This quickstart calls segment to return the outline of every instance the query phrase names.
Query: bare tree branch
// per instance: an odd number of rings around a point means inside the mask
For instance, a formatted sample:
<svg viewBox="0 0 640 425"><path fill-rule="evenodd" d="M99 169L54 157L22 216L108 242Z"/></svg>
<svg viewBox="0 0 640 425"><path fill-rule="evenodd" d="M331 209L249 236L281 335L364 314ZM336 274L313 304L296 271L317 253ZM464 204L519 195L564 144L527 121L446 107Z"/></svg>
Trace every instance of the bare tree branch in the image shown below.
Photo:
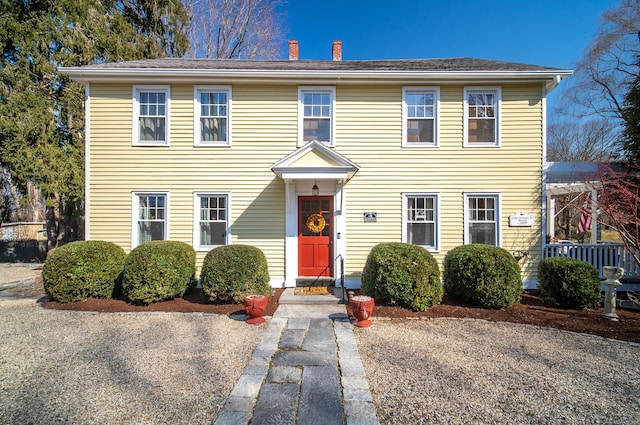
<svg viewBox="0 0 640 425"><path fill-rule="evenodd" d="M640 49L638 34L640 30L640 0L622 0L618 7L610 9L602 15L598 31L593 42L577 65L574 77L562 88L563 96L559 112L579 117L598 115L609 119L614 118L619 124L623 117L622 110L624 103L624 97L630 83L638 74L638 65L637 60Z"/></svg>
<svg viewBox="0 0 640 425"><path fill-rule="evenodd" d="M185 0L186 5L191 12L192 18L188 31L191 42L190 56L223 59L272 59L277 57L283 39L282 16L276 9L282 3L278 0Z"/></svg>
<svg viewBox="0 0 640 425"><path fill-rule="evenodd" d="M566 121L556 122L549 125L547 131L548 142L547 149L547 160L564 162L587 161L609 161L615 158L618 150L617 141L619 137L618 129L612 121L599 118L586 121Z"/></svg>

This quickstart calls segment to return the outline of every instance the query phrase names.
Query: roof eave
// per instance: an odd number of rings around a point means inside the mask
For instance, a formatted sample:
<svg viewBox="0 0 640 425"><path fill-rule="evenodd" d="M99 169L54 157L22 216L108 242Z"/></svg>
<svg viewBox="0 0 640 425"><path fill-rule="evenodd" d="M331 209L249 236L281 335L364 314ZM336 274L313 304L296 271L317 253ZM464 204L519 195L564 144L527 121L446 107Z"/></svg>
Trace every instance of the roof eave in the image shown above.
<svg viewBox="0 0 640 425"><path fill-rule="evenodd" d="M135 82L146 82L170 79L175 82L191 82L212 79L223 82L238 81L250 83L255 82L270 82L274 83L283 82L333 82L347 81L352 83L373 81L380 82L443 81L467 81L471 80L490 81L548 81L547 86L551 87L564 77L570 76L573 72L569 70L520 71L391 71L377 70L365 71L297 70L236 70L204 69L138 68L126 68L92 69L84 67L69 67L58 69L64 74L79 82L116 82L120 81Z"/></svg>

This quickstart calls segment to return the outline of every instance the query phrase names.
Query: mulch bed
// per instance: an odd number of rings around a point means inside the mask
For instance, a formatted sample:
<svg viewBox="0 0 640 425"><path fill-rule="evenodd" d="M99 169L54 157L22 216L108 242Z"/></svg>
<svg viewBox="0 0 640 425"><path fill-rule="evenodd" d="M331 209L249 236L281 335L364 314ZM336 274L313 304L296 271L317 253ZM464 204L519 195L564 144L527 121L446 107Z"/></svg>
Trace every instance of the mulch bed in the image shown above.
<svg viewBox="0 0 640 425"><path fill-rule="evenodd" d="M617 308L617 313L620 317L620 322L614 322L601 318L602 309L580 311L550 307L543 304L537 296L523 293L521 304L498 310L490 310L462 305L445 298L442 304L434 306L427 311L417 313L397 306L375 306L373 317L394 319L451 317L460 318L469 318L518 323L549 327L576 332L603 336L603 337L640 343L640 311ZM236 314L244 314L243 304L211 304L204 302L199 289L181 298L151 304L147 306L129 304L124 298L102 300L94 299L71 303L61 303L48 301L41 303L44 308L64 310L108 312L197 312L227 315ZM271 298L265 315L270 316L275 312L282 289L277 289Z"/></svg>

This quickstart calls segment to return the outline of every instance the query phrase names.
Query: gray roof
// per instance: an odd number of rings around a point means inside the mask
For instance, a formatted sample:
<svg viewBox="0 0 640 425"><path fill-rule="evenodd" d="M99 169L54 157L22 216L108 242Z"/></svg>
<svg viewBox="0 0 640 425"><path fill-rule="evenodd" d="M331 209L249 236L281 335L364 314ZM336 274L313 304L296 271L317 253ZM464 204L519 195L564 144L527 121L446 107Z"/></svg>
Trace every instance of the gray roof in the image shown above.
<svg viewBox="0 0 640 425"><path fill-rule="evenodd" d="M83 66L81 69L103 69L141 69L230 70L311 71L387 71L452 72L537 72L544 73L567 72L567 70L556 68L501 61L470 58L466 58L387 60L349 60L339 61L317 60L231 60L172 58L139 60Z"/></svg>

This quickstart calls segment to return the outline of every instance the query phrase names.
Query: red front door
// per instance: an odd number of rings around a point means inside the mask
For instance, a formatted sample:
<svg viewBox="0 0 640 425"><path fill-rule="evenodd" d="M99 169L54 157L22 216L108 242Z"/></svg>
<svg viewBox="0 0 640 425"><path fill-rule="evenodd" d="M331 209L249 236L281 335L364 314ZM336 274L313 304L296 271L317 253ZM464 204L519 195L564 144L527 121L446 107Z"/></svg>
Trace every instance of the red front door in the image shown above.
<svg viewBox="0 0 640 425"><path fill-rule="evenodd" d="M333 216L333 197L310 196L312 197L298 197L298 213L299 227L298 238L299 246L298 261L299 267L298 274L305 277L332 276L332 254Z"/></svg>

